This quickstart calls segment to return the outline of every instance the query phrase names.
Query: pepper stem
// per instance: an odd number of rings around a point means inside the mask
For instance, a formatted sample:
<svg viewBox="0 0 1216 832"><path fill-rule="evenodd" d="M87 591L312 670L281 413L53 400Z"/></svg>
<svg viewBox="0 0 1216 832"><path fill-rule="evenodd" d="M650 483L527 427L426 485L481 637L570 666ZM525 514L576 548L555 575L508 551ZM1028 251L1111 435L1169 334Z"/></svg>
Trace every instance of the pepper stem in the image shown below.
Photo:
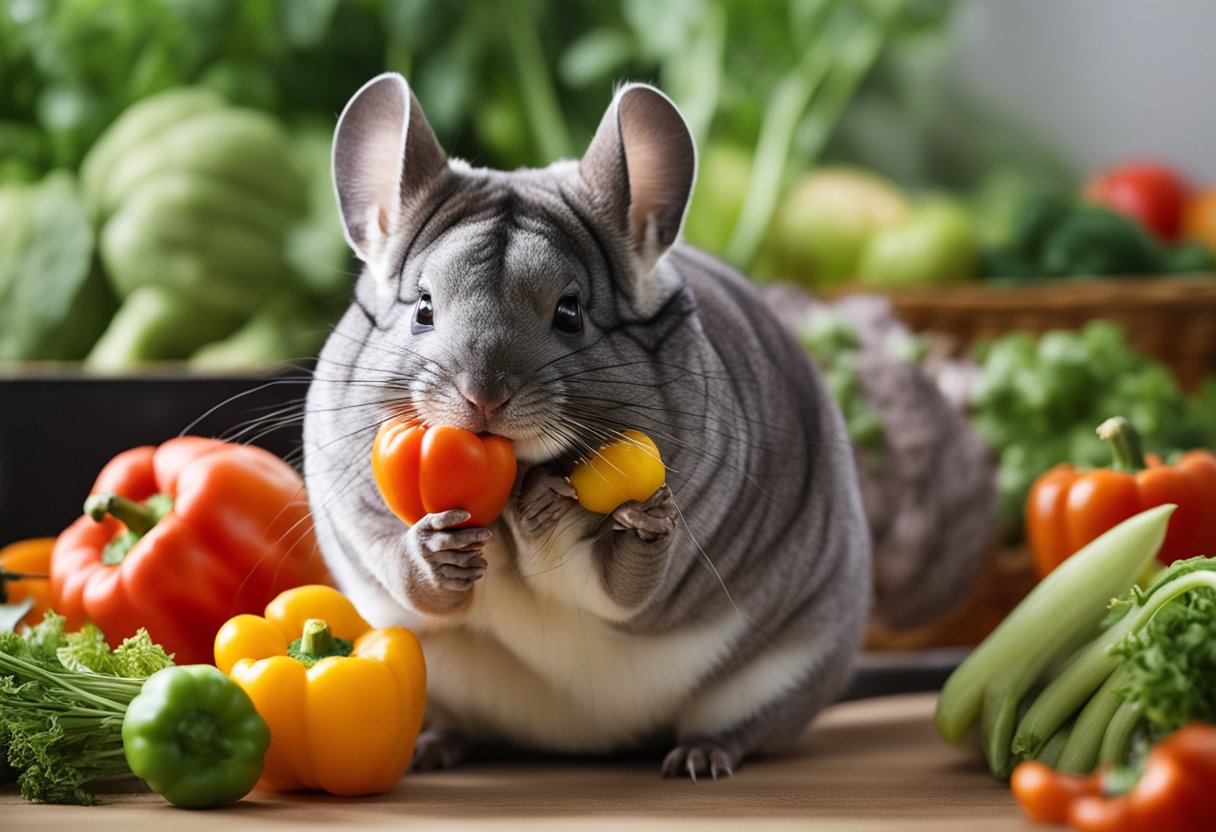
<svg viewBox="0 0 1216 832"><path fill-rule="evenodd" d="M333 651L335 646L335 640L326 622L322 619L307 619L303 626L300 647L300 652L309 656L317 657L330 655Z"/></svg>
<svg viewBox="0 0 1216 832"><path fill-rule="evenodd" d="M151 530L163 515L154 508L146 504L137 502L111 492L107 492L88 497L84 505L84 513L94 520L99 522L109 515L119 520L134 534L141 536Z"/></svg>
<svg viewBox="0 0 1216 832"><path fill-rule="evenodd" d="M351 641L334 636L325 620L317 618L306 619L302 628L301 637L291 642L288 649L288 655L308 667L312 666L323 659L331 657L349 657L354 649Z"/></svg>
<svg viewBox="0 0 1216 832"><path fill-rule="evenodd" d="M108 516L112 516L123 523L127 530L113 538L105 547L102 557L103 564L113 566L120 564L137 542L171 511L174 499L168 494L154 494L142 503L134 501L111 492L107 492L88 497L84 505L84 513L98 523Z"/></svg>
<svg viewBox="0 0 1216 832"><path fill-rule="evenodd" d="M1147 467L1139 435L1126 417L1116 416L1108 419L1098 426L1097 431L1099 438L1111 444L1114 457L1114 470L1133 472L1142 470Z"/></svg>

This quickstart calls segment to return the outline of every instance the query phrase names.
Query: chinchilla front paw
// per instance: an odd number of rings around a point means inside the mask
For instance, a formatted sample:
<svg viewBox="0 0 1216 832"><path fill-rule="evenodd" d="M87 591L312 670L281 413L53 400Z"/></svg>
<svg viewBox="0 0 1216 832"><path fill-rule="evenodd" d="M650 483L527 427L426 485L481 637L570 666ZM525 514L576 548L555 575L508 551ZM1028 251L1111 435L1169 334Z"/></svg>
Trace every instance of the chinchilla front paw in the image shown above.
<svg viewBox="0 0 1216 832"><path fill-rule="evenodd" d="M488 564L480 552L493 534L486 528L454 528L469 519L470 513L462 508L423 516L407 533L407 545L413 554L429 571L435 586L452 593L467 593L485 573Z"/></svg>
<svg viewBox="0 0 1216 832"><path fill-rule="evenodd" d="M614 530L618 531L633 532L643 543L661 543L669 539L675 529L678 512L673 496L668 486L664 485L644 502L632 501L624 503L613 511Z"/></svg>
<svg viewBox="0 0 1216 832"><path fill-rule="evenodd" d="M516 503L516 513L519 527L526 536L535 538L552 528L560 519L577 506L577 493L567 478L544 467L536 467L526 473Z"/></svg>

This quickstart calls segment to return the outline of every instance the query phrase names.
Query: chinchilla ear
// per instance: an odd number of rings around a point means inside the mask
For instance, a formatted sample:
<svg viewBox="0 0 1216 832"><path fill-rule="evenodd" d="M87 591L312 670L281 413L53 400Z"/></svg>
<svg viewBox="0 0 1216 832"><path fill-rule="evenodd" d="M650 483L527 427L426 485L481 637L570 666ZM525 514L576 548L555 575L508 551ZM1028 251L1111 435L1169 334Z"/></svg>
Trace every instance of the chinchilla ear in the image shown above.
<svg viewBox="0 0 1216 832"><path fill-rule="evenodd" d="M656 88L643 84L629 84L620 89L605 114L589 147L579 164L580 173L593 195L629 238L639 259L643 274L649 272L657 260L677 238L686 212L695 176L696 159L694 145L685 121L672 101Z"/></svg>
<svg viewBox="0 0 1216 832"><path fill-rule="evenodd" d="M398 73L384 73L367 82L349 101L338 120L333 145L332 165L334 184L348 242L356 253L378 276L388 277L383 260L388 240L399 232L403 219L447 167L447 159L406 80Z"/></svg>

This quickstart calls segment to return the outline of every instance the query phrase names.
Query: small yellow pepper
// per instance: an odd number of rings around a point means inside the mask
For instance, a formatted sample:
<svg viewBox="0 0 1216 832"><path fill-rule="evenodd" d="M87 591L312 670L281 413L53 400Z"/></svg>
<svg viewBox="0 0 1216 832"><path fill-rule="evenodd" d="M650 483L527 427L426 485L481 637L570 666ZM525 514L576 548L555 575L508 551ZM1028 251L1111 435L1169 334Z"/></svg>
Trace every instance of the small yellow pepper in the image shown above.
<svg viewBox="0 0 1216 832"><path fill-rule="evenodd" d="M657 447L649 437L638 431L625 431L623 439L601 447L592 458L576 466L569 475L570 482L574 486L578 501L584 508L595 513L608 514L629 500L644 501L654 494L665 482L666 470Z"/></svg>
<svg viewBox="0 0 1216 832"><path fill-rule="evenodd" d="M266 607L265 618L243 613L231 619L216 633L215 663L247 692L272 733L260 787L281 791L316 788L342 797L390 791L407 769L422 722L427 671L420 643L410 631L399 627L372 629L346 598L330 586L308 585L283 592Z"/></svg>

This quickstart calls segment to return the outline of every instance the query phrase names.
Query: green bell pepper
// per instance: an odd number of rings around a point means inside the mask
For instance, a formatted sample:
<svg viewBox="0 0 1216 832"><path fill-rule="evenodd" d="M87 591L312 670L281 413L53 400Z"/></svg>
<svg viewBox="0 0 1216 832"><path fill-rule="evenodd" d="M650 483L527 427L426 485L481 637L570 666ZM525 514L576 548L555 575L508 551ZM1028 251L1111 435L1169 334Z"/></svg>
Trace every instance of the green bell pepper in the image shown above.
<svg viewBox="0 0 1216 832"><path fill-rule="evenodd" d="M132 771L173 805L188 808L204 808L232 802L249 793L261 775L270 738L268 728L246 693L218 669L207 664L164 668L147 679L139 695L131 701L121 727L125 757Z"/></svg>

